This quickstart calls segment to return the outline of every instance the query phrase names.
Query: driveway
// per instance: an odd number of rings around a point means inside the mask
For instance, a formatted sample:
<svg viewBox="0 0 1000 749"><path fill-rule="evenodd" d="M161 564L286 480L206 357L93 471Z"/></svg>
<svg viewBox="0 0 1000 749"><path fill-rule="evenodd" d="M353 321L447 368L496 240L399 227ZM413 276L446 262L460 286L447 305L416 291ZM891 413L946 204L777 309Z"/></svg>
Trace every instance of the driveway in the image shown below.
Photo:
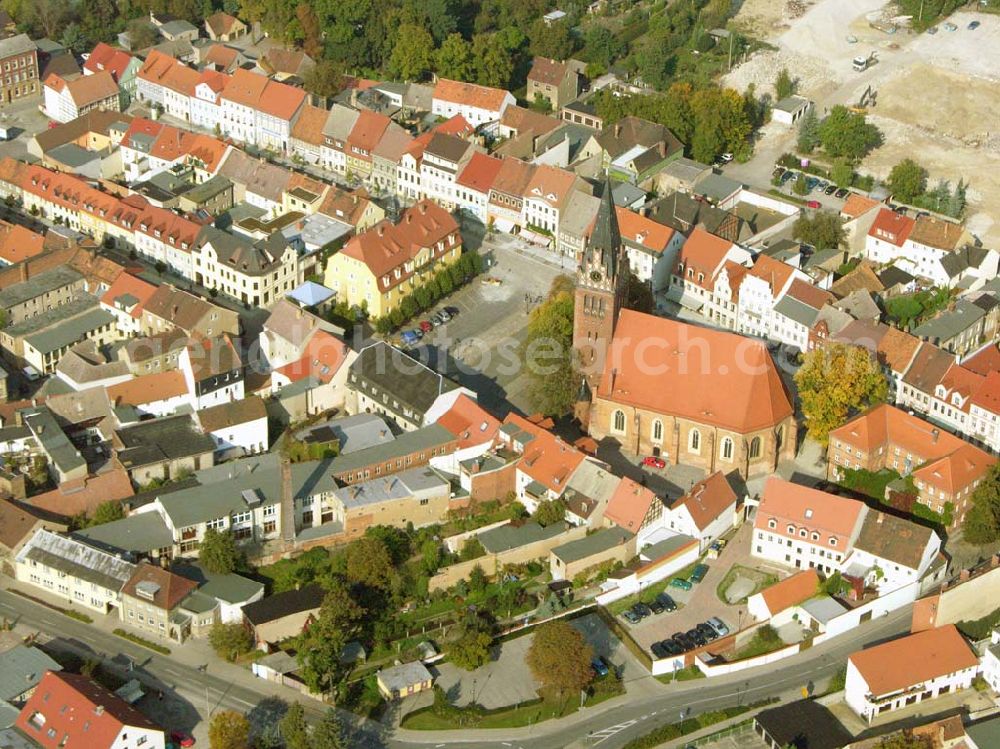
<svg viewBox="0 0 1000 749"><path fill-rule="evenodd" d="M730 539L719 559L703 559L709 570L704 580L689 592L669 587L667 592L680 604L677 611L648 617L636 625L628 625L635 641L647 651L653 643L671 637L674 633L687 631L716 615L733 631L746 627L753 621L748 614L745 603L727 604L718 597L717 588L731 568L736 565L761 570L783 577L788 573L751 556L750 545L753 530L751 522L745 522Z"/></svg>

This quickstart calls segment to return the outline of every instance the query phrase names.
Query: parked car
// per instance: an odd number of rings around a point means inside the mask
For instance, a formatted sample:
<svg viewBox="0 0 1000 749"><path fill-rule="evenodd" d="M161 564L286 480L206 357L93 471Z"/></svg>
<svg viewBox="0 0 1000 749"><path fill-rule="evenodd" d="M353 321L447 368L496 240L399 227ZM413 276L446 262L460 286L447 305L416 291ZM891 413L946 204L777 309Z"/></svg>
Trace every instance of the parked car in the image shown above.
<svg viewBox="0 0 1000 749"><path fill-rule="evenodd" d="M454 317L458 315L460 311L457 307L453 306L445 306L444 310L450 317Z"/></svg>
<svg viewBox="0 0 1000 749"><path fill-rule="evenodd" d="M817 209L821 208L821 203L816 200L811 200L806 203L807 207L811 209Z"/></svg>
<svg viewBox="0 0 1000 749"><path fill-rule="evenodd" d="M697 629L702 636L709 642L710 642L718 638L718 635L714 628L706 622L704 622L697 625Z"/></svg>
<svg viewBox="0 0 1000 749"><path fill-rule="evenodd" d="M678 644L682 652L693 649L695 645L694 641L689 637L687 633L679 632L672 635L671 639Z"/></svg>
<svg viewBox="0 0 1000 749"><path fill-rule="evenodd" d="M931 26L933 27L929 27L926 31L927 34L933 35L938 33L938 29L937 26Z"/></svg>
<svg viewBox="0 0 1000 749"><path fill-rule="evenodd" d="M820 180L817 184L817 189L824 192L829 186L829 182L825 180Z"/></svg>
<svg viewBox="0 0 1000 749"><path fill-rule="evenodd" d="M816 188L820 181L818 177L812 176L806 177L806 183L808 190L812 190Z"/></svg>
<svg viewBox="0 0 1000 749"><path fill-rule="evenodd" d="M718 617L712 617L707 620L707 623L715 630L719 637L727 635L730 631L727 625Z"/></svg>
<svg viewBox="0 0 1000 749"><path fill-rule="evenodd" d="M405 330L400 335L400 339L405 346L412 346L418 344L422 336L417 331L411 330Z"/></svg>
<svg viewBox="0 0 1000 749"><path fill-rule="evenodd" d="M723 163L728 163L734 160L734 155L731 153L723 153L720 157L720 161Z"/></svg>
<svg viewBox="0 0 1000 749"><path fill-rule="evenodd" d="M709 566L704 564L697 564L688 578L690 582L696 584L701 582L709 571Z"/></svg>
<svg viewBox="0 0 1000 749"><path fill-rule="evenodd" d="M607 665L602 657L595 657L590 664L592 668L598 677L603 677L608 675L610 671Z"/></svg>
<svg viewBox="0 0 1000 749"><path fill-rule="evenodd" d="M950 32L953 32L957 30L957 26L951 22L947 22L942 25L943 29Z"/></svg>
<svg viewBox="0 0 1000 749"><path fill-rule="evenodd" d="M651 651L654 657L660 659L668 657L670 654L665 645L665 642L654 642L651 646Z"/></svg>
<svg viewBox="0 0 1000 749"><path fill-rule="evenodd" d="M663 469L667 466L665 460L657 456L645 456L642 461L642 465L645 467L650 467L658 469Z"/></svg>
<svg viewBox="0 0 1000 749"><path fill-rule="evenodd" d="M668 639L661 643L667 651L669 655L678 655L684 652L683 646L677 641L673 639Z"/></svg>
<svg viewBox="0 0 1000 749"><path fill-rule="evenodd" d="M448 322L452 319L452 315L447 311L447 308L442 308L444 309L439 310L437 314L444 322Z"/></svg>
<svg viewBox="0 0 1000 749"><path fill-rule="evenodd" d="M426 334L432 331L434 326L429 320L424 320L419 323L419 327L422 332Z"/></svg>
<svg viewBox="0 0 1000 749"><path fill-rule="evenodd" d="M664 612L664 608L660 602L654 599L654 600L648 603L649 607L654 615L657 615Z"/></svg>
<svg viewBox="0 0 1000 749"><path fill-rule="evenodd" d="M967 30L971 31L975 30L981 25L979 21L977 20L972 20L967 26Z"/></svg>
<svg viewBox="0 0 1000 749"><path fill-rule="evenodd" d="M831 184L826 187L824 191L824 195L833 195L837 192L838 188L835 184Z"/></svg>
<svg viewBox="0 0 1000 749"><path fill-rule="evenodd" d="M693 587L692 583L685 579L679 578L673 578L668 586L687 591L690 591Z"/></svg>
<svg viewBox="0 0 1000 749"><path fill-rule="evenodd" d="M642 617L637 614L630 608L622 613L623 618L627 621L632 624L636 624L641 621Z"/></svg>
<svg viewBox="0 0 1000 749"><path fill-rule="evenodd" d="M444 312L438 312L430 317L430 322L436 327L443 325L447 320Z"/></svg>
<svg viewBox="0 0 1000 749"><path fill-rule="evenodd" d="M645 618L652 615L652 611L650 607L646 604L640 602L633 605L632 609L638 614L640 618Z"/></svg>
<svg viewBox="0 0 1000 749"><path fill-rule="evenodd" d="M707 553L708 558L713 559L717 559L726 545L726 540L719 539L711 544Z"/></svg>
<svg viewBox="0 0 1000 749"><path fill-rule="evenodd" d="M692 628L685 633L689 639L698 647L702 647L708 643L707 639L704 636L697 628Z"/></svg>
<svg viewBox="0 0 1000 749"><path fill-rule="evenodd" d="M670 595L664 592L662 592L656 596L656 602L660 604L666 612L671 612L676 611L677 605Z"/></svg>
<svg viewBox="0 0 1000 749"><path fill-rule="evenodd" d="M195 739L189 734L180 730L175 730L170 733L170 738L172 742L186 749L195 745Z"/></svg>
<svg viewBox="0 0 1000 749"><path fill-rule="evenodd" d="M786 170L786 168L780 165L776 165L772 172L772 177L779 177L783 175Z"/></svg>
<svg viewBox="0 0 1000 749"><path fill-rule="evenodd" d="M835 191L834 196L839 199L843 199L848 196L849 190L845 188L841 188Z"/></svg>

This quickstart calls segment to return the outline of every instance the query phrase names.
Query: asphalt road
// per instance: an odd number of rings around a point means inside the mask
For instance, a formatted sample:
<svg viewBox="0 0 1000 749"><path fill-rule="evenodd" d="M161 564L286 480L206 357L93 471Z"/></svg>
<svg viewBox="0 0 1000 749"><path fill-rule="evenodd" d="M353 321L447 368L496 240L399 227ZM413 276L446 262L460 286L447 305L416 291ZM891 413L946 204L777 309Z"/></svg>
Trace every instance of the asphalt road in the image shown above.
<svg viewBox="0 0 1000 749"><path fill-rule="evenodd" d="M525 728L493 731L407 732L390 737L383 726L371 722L351 723L349 745L353 747L386 747L394 749L411 749L419 746L522 749L559 749L570 746L614 749L662 724L679 721L683 710L688 717L725 706L758 701L793 693L810 683L820 686L842 665L852 651L906 633L910 623L910 606L865 624L846 635L776 664L713 679L683 682L666 687L660 695L640 698L608 710L599 706L562 720ZM83 624L8 592L0 590L0 615L53 636L78 652L102 655L109 659L122 652L135 660L138 670L133 674L155 689L169 690L199 707L208 704L211 709L233 709L245 713L266 697L294 698L289 690L257 680L253 689L170 658L157 655L94 626ZM320 718L326 707L309 700L301 700L310 720Z"/></svg>

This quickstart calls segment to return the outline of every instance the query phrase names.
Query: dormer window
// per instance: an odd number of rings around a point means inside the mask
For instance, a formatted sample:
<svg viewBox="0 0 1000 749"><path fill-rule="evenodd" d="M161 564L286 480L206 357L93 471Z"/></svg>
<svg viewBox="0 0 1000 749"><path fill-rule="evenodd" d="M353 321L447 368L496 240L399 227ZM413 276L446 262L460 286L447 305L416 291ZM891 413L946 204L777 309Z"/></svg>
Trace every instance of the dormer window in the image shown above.
<svg viewBox="0 0 1000 749"><path fill-rule="evenodd" d="M811 535L811 540L815 542L819 540L820 536L820 534L819 533L814 531Z"/></svg>
<svg viewBox="0 0 1000 749"><path fill-rule="evenodd" d="M805 529L800 529L799 533L800 537L805 538L807 537L807 530Z"/></svg>
<svg viewBox="0 0 1000 749"><path fill-rule="evenodd" d="M831 547L832 546L837 546L837 538L835 537L830 537L829 542Z"/></svg>
<svg viewBox="0 0 1000 749"><path fill-rule="evenodd" d="M947 391L944 386L939 384L936 388L936 396L941 399L945 399L947 395Z"/></svg>
<svg viewBox="0 0 1000 749"><path fill-rule="evenodd" d="M795 527L793 525L789 524L786 529L788 534L790 535L794 535L795 531Z"/></svg>
<svg viewBox="0 0 1000 749"><path fill-rule="evenodd" d="M776 519L772 518L768 520L768 528L772 529L776 528Z"/></svg>

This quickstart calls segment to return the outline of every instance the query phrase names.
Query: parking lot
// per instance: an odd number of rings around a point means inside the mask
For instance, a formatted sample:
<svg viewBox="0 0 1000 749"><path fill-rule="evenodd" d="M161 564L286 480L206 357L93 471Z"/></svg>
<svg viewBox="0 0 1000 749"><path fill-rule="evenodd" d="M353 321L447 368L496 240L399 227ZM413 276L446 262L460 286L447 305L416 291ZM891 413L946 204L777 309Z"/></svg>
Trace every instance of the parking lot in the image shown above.
<svg viewBox="0 0 1000 749"><path fill-rule="evenodd" d="M536 699L539 685L524 662L533 636L528 634L502 643L495 658L484 666L471 672L463 670L450 663L442 663L437 669L436 684L444 690L452 703L461 706L475 702L488 709L501 708ZM582 633L593 649L595 656L602 656L617 670L626 686L631 682L648 679L648 673L617 637L611 633L597 614L588 614L571 621L572 626Z"/></svg>
<svg viewBox="0 0 1000 749"><path fill-rule="evenodd" d="M732 633L751 625L755 621L748 613L745 601L729 604L720 599L718 589L729 571L736 566L753 570L761 570L774 577L785 577L787 572L764 565L757 559L750 556L750 539L753 524L746 523L735 532L718 559L701 559L709 568L704 579L689 591L669 586L666 591L678 605L677 611L652 615L633 625L622 619L637 643L648 652L653 643L667 639L679 632L686 632L712 617L719 617Z"/></svg>
<svg viewBox="0 0 1000 749"><path fill-rule="evenodd" d="M520 364L519 350L524 337L529 314L546 296L553 279L563 271L559 267L517 250L517 244L487 242L481 250L492 262L482 276L454 293L407 328L412 328L444 306L457 307L459 314L424 337L414 351L443 372L476 392L480 403L490 410L501 411L511 404L527 413L531 410L525 391L528 379ZM485 278L495 279L500 283L484 283Z"/></svg>

